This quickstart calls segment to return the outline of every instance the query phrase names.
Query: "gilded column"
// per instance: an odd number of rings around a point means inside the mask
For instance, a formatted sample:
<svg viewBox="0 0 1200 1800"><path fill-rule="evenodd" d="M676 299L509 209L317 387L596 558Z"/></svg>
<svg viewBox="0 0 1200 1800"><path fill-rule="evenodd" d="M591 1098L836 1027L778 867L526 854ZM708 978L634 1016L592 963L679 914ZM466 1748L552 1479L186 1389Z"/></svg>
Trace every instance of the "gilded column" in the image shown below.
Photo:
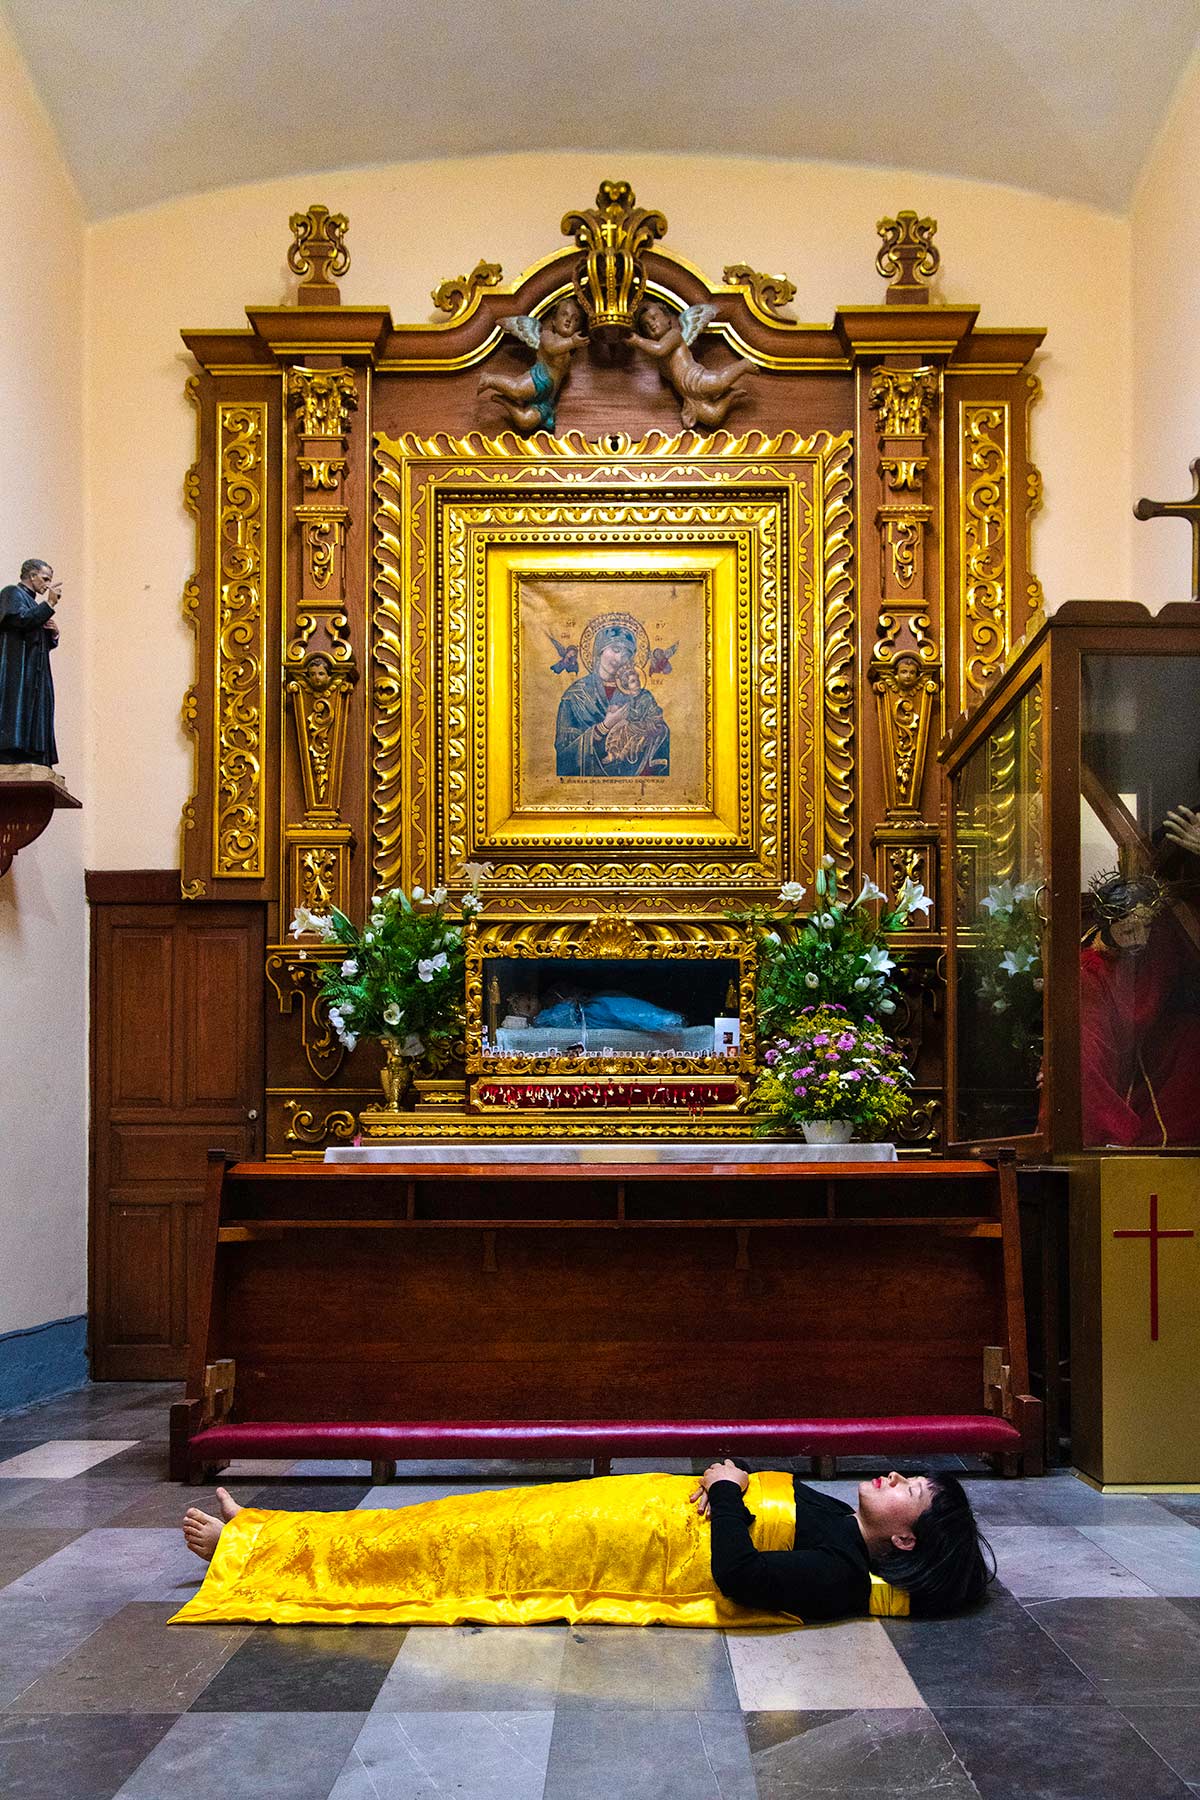
<svg viewBox="0 0 1200 1800"><path fill-rule="evenodd" d="M297 503L290 509L299 549L299 592L289 599L284 675L294 728L304 810L302 819L289 819L284 828L288 917L297 905L319 912L348 907L352 830L342 819L340 805L350 694L358 679L346 609L346 535L350 514L344 498L349 414L359 403L355 377L347 368L300 368L288 371L287 399L295 414Z"/></svg>

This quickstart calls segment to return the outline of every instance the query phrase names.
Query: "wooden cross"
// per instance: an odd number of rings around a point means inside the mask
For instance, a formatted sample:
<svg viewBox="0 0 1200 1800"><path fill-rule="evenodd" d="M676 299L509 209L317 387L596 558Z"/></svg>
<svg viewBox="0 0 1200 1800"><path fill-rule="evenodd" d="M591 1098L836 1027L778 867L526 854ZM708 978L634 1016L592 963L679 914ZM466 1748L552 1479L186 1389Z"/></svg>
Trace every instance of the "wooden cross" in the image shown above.
<svg viewBox="0 0 1200 1800"><path fill-rule="evenodd" d="M1194 487L1193 496L1187 501L1160 503L1142 497L1135 505L1134 514L1140 521L1165 516L1186 519L1192 530L1192 600L1200 603L1200 457L1190 464Z"/></svg>
<svg viewBox="0 0 1200 1800"><path fill-rule="evenodd" d="M1159 1312L1158 1307L1158 1242L1165 1238L1194 1238L1194 1231L1180 1229L1160 1230L1158 1224L1158 1194L1154 1193L1149 1196L1149 1229L1122 1229L1113 1231L1112 1236L1118 1239L1148 1239L1150 1256L1149 1302L1150 1324L1150 1338L1152 1342L1158 1341Z"/></svg>

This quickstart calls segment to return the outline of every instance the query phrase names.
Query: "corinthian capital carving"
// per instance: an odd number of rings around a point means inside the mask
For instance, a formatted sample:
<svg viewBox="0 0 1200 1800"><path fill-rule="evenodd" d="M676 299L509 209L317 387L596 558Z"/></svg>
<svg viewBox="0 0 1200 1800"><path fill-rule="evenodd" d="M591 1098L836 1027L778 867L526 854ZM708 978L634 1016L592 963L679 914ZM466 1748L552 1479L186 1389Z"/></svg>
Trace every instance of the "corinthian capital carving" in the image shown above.
<svg viewBox="0 0 1200 1800"><path fill-rule="evenodd" d="M344 436L348 427L349 415L358 405L357 387L353 375L347 370L314 370L298 366L289 371L287 385L288 403L298 410L297 431L301 438L323 438Z"/></svg>
<svg viewBox="0 0 1200 1800"><path fill-rule="evenodd" d="M868 399L877 419L877 430L881 438L923 438L928 431L930 412L938 394L938 372L928 367L906 370L879 367L873 371Z"/></svg>

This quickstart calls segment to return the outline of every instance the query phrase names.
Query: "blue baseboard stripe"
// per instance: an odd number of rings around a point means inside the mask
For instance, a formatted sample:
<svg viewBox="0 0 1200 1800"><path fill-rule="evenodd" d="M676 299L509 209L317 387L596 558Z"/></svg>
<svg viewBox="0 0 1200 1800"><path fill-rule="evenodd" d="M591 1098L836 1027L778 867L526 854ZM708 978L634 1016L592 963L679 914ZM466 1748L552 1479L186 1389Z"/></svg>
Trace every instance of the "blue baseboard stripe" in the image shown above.
<svg viewBox="0 0 1200 1800"><path fill-rule="evenodd" d="M0 1335L0 1413L14 1410L45 1398L82 1387L88 1380L86 1353L86 1315L81 1314Z"/></svg>

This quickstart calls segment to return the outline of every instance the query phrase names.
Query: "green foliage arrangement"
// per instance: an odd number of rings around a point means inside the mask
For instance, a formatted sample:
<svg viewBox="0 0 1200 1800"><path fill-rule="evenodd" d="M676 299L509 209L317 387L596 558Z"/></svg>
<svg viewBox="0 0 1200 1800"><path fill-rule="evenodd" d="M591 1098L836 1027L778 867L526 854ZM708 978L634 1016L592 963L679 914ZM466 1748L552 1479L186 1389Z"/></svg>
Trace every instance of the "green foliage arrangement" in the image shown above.
<svg viewBox="0 0 1200 1800"><path fill-rule="evenodd" d="M789 1030L767 1047L750 1103L764 1115L756 1128L759 1135L773 1134L781 1127L794 1130L805 1122L834 1119L850 1121L860 1131L887 1133L907 1114L912 1076L874 1019L856 1021L837 1003L804 1008Z"/></svg>
<svg viewBox="0 0 1200 1800"><path fill-rule="evenodd" d="M903 928L914 911L928 912L931 903L921 885L906 879L894 903L868 878L854 901L842 901L832 858L826 857L816 875L816 909L806 916L797 911L807 891L799 882L786 882L780 892L781 909L757 909L746 917L759 928L758 944L757 1023L761 1040L786 1032L800 1015L823 1003L841 1006L856 1022L895 1012L898 995L890 977L895 965L888 946L888 934ZM872 909L875 902L886 903L877 916Z"/></svg>
<svg viewBox="0 0 1200 1800"><path fill-rule="evenodd" d="M479 877L489 872L487 864L471 864L465 869L469 885L459 918L446 916L447 890L442 887L427 895L418 885L409 896L401 887L374 894L368 919L361 930L336 907L326 916L298 907L290 930L297 939L309 933L340 947L344 956L323 963L320 982L332 1025L345 1049L353 1051L362 1036L395 1043L402 1054L434 1071L444 1067L463 1030L464 974L463 922L482 907L477 893Z"/></svg>

